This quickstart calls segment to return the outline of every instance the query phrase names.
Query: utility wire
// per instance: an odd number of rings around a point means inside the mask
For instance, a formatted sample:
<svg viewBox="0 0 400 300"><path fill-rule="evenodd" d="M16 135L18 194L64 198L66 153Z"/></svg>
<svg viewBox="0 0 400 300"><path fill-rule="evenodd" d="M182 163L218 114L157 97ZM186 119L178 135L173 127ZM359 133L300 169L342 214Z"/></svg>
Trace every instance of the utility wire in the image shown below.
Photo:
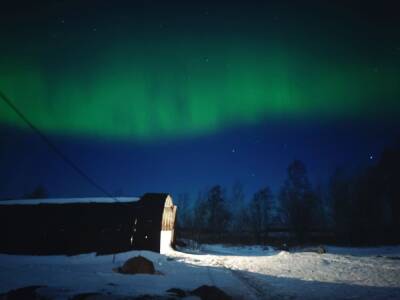
<svg viewBox="0 0 400 300"><path fill-rule="evenodd" d="M108 197L113 198L114 200L118 200L101 186L97 183L89 176L75 163L58 148L55 144L34 125L12 102L0 89L0 97L19 117L35 132L50 149L54 152L68 165L74 170L89 183Z"/></svg>

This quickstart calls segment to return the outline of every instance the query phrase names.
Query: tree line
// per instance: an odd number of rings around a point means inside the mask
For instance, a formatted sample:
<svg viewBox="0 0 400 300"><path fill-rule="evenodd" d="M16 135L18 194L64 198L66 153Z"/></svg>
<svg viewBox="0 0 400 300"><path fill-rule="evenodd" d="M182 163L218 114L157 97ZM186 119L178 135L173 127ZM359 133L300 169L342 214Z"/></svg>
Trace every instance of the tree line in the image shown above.
<svg viewBox="0 0 400 300"><path fill-rule="evenodd" d="M334 171L327 186L323 188L313 186L308 177L305 164L299 160L294 160L287 168L286 178L275 196L268 184L255 192L248 200L245 196L243 186L240 182L236 182L230 190L226 190L220 185L216 185L201 193L194 199L190 199L189 193L178 195L178 228L181 234L194 238L205 238L210 241L241 241L263 243L275 240L288 240L299 243L314 241L354 244L372 244L400 242L400 147L396 146L384 150L380 158L375 164L356 171L339 168Z"/></svg>

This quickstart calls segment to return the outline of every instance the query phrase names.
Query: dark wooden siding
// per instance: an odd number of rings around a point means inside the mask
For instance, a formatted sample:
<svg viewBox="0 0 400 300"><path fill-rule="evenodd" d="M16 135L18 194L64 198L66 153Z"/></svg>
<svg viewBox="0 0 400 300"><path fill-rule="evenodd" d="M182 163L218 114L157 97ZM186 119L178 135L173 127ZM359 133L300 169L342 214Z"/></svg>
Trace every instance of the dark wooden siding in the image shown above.
<svg viewBox="0 0 400 300"><path fill-rule="evenodd" d="M121 252L135 249L144 250L160 251L160 234L165 201L147 201L145 197L136 202L100 203L37 204L33 205L0 205L0 252L5 253L32 254L74 254L96 252L100 254Z"/></svg>

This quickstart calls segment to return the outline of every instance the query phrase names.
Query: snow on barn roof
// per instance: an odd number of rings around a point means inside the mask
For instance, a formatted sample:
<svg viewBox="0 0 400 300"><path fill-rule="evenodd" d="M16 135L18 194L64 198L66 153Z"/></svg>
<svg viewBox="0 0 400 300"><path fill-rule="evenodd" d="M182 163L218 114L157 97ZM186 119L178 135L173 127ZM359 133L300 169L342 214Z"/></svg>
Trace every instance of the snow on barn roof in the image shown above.
<svg viewBox="0 0 400 300"><path fill-rule="evenodd" d="M137 201L141 198L137 197L118 197L114 198L104 197L89 197L85 198L56 198L34 199L28 199L8 200L0 201L0 205L23 205L46 204L59 204L80 203L109 203L128 202L132 202Z"/></svg>

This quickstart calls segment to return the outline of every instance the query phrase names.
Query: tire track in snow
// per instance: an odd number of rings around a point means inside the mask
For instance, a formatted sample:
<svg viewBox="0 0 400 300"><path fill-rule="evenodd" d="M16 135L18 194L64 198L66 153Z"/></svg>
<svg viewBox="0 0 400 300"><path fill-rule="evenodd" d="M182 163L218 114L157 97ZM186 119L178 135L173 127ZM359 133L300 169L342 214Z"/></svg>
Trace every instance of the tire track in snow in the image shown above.
<svg viewBox="0 0 400 300"><path fill-rule="evenodd" d="M269 283L264 280L260 280L256 275L252 275L251 273L233 268L227 264L225 258L216 257L213 263L221 268L230 272L232 276L239 280L250 293L251 297L246 296L245 300L249 299L260 300L289 300L296 299L296 296L292 295L277 293L276 291L276 287L274 287Z"/></svg>
<svg viewBox="0 0 400 300"><path fill-rule="evenodd" d="M213 272L213 268L217 267L227 272L242 285L240 288L242 297L233 299L258 300L290 300L295 298L295 297L274 292L275 288L267 282L261 280L255 275L248 275L246 271L239 270L234 267L229 265L229 261L222 257L221 257L219 253L215 252L211 255L207 252L207 259L204 259L204 257L194 258L190 255L186 255L182 252L176 252L178 257L187 263L193 263L207 268L207 274L212 285L217 286L218 277Z"/></svg>
<svg viewBox="0 0 400 300"><path fill-rule="evenodd" d="M241 282L251 294L251 298L245 298L248 299L255 299L253 300L260 299L279 299L277 298L271 298L271 296L266 294L263 288L262 288L253 280L252 280L241 271L235 270L229 267L225 264L225 260L221 259L216 259L216 260L215 264L220 267L230 272L230 274Z"/></svg>
<svg viewBox="0 0 400 300"><path fill-rule="evenodd" d="M209 277L211 282L213 286L217 286L216 285L215 281L211 273L210 267L209 266L205 267L207 268L208 277Z"/></svg>
<svg viewBox="0 0 400 300"><path fill-rule="evenodd" d="M251 280L240 271L229 269L228 269L235 278L236 278L246 286L248 290L251 290L253 298L254 299L272 299L271 297L266 295L263 289L258 286L258 284L255 284L255 282Z"/></svg>
<svg viewBox="0 0 400 300"><path fill-rule="evenodd" d="M219 258L216 254L213 254L211 260L208 260L208 264L204 264L204 260L195 259L192 257L186 255L182 256L183 252L175 252L180 254L177 256L187 263L193 263L197 265L200 261L204 267L206 267L208 277L212 285L217 286L216 281L213 274L212 268L218 267L229 273L235 279L243 285L243 287L246 291L246 293L241 293L243 296L237 299L255 300L268 299L272 299L263 292L262 288L257 285L248 279L245 278L241 271L235 270L226 265L224 259Z"/></svg>

